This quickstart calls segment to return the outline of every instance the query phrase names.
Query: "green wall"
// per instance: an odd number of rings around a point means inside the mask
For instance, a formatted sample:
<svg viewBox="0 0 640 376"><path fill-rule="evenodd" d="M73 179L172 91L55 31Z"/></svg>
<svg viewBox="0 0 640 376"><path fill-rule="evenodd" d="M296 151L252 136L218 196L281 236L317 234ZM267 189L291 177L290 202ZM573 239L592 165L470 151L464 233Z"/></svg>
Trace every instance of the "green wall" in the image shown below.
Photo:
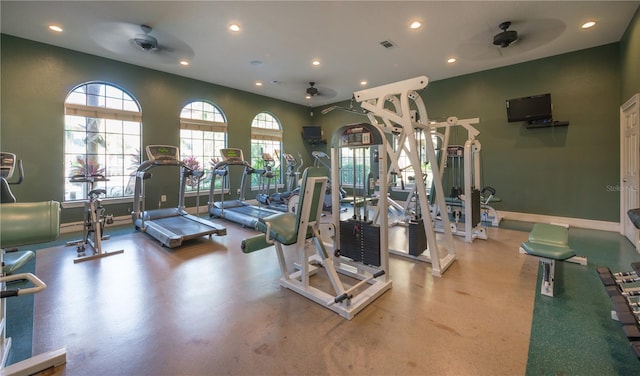
<svg viewBox="0 0 640 376"><path fill-rule="evenodd" d="M67 95L76 85L89 81L106 81L121 86L139 100L143 113L143 145L156 144L179 145L179 116L181 108L188 102L195 99L204 99L214 102L224 111L228 122L228 146L242 148L246 156L250 155L250 127L253 117L259 112L268 111L280 120L284 129L284 143L290 151L305 150L301 135L301 127L310 123L309 108L212 84L165 73L6 35L1 35L1 111L0 150L14 152L24 161L25 181L21 185L11 187L19 201L63 200L63 143L64 101ZM147 206L156 207L161 193L168 196L167 206L177 205L178 177L177 168L175 175L153 170L159 177L150 182L147 192ZM62 212L62 222L72 222L82 220L81 209L67 209ZM117 216L130 214L131 204L109 205L108 211ZM239 184L239 178L232 178L231 192L235 192ZM207 198L201 196L200 205L206 204ZM193 198L188 201L188 206L196 204Z"/></svg>
<svg viewBox="0 0 640 376"><path fill-rule="evenodd" d="M621 68L622 76L621 105L636 93L640 92L640 7L639 7L622 38L620 42L621 50Z"/></svg>
<svg viewBox="0 0 640 376"><path fill-rule="evenodd" d="M611 188L619 185L619 158L618 119L620 87L619 51L617 43L482 72L431 82L421 94L425 102L430 119L443 121L450 116L461 118L480 117L478 140L482 143L482 184L493 186L503 202L495 205L496 209L509 211L617 222L619 217L619 192ZM551 92L555 120L570 121L569 127L526 129L523 123L508 123L506 119L505 99ZM341 125L362 121L367 118L340 111L334 111L323 116L320 123L326 134ZM452 143L464 143L467 134L460 131Z"/></svg>
<svg viewBox="0 0 640 376"><path fill-rule="evenodd" d="M422 92L431 119L442 120L449 116L480 117L483 184L495 187L503 202L494 206L500 210L618 222L619 218L619 193L615 189L619 184L619 106L630 94L638 91L639 83L637 63L640 51L637 13L621 42L510 66L433 82ZM300 138L301 126L315 124L322 126L326 138L340 125L367 121L367 117L337 110L321 116L320 110L328 106L315 108L311 118L306 107L177 76L9 36L2 35L1 110L0 148L18 153L25 163L26 181L13 189L21 201L62 200L63 104L65 96L75 85L92 80L103 80L121 85L138 99L143 109L144 144L163 143L177 145L179 140L178 118L181 107L192 99L202 98L218 104L227 115L229 127L229 145L242 148L248 154L251 118L258 112L269 111L280 119L285 129L285 143L289 152L305 151L305 165L311 164L311 150L329 151L326 145L307 145ZM556 120L570 121L570 127L527 129L520 123L507 123L504 103L506 99L551 92ZM177 196L177 182L167 178L148 192L148 203L157 203L160 194L167 194L171 198ZM80 213L64 209L63 222L79 221ZM115 215L127 215L130 205L116 205L113 211ZM232 193L239 183L233 180Z"/></svg>

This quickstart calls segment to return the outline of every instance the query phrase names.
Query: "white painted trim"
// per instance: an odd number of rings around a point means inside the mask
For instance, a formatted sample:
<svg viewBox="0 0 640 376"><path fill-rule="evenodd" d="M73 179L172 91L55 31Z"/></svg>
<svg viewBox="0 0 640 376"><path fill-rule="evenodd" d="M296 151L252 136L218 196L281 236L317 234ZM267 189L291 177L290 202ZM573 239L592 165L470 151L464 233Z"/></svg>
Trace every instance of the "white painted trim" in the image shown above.
<svg viewBox="0 0 640 376"><path fill-rule="evenodd" d="M83 231L84 222L80 221L74 222L64 223L60 225L60 233L63 234ZM109 227L114 226L126 225L129 224L133 227L132 219L130 215L124 215L124 216L113 217L114 223L105 227L105 234L108 234ZM208 213L208 205L201 205L199 211L201 215ZM196 215L196 207L190 207L185 209L188 213Z"/></svg>
<svg viewBox="0 0 640 376"><path fill-rule="evenodd" d="M504 211L497 211L498 215L501 219L538 223L561 223L573 227L614 232L619 232L620 223L614 222L592 220L576 218L552 216L528 213L523 213ZM78 232L83 230L83 222L70 222L61 224L60 229L61 233L65 233ZM130 214L124 216L114 217L114 224L109 226L132 224ZM200 214L206 214L209 208L205 205L201 205L199 210ZM190 207L185 210L191 214L196 214L196 207ZM106 227L104 232L108 233L108 227Z"/></svg>
<svg viewBox="0 0 640 376"><path fill-rule="evenodd" d="M619 233L620 226L619 222L613 222L593 220L577 218L563 217L545 215L528 213L523 213L503 211L498 211L498 214L502 219L538 223L560 223L568 225L571 227L576 227L588 229L607 231Z"/></svg>

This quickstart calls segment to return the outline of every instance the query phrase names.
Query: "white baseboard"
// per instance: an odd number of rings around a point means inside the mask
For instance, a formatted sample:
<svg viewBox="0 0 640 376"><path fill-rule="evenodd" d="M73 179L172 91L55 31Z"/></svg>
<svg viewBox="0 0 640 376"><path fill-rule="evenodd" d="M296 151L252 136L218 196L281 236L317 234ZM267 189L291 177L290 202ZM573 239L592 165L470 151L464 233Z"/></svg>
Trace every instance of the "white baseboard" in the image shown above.
<svg viewBox="0 0 640 376"><path fill-rule="evenodd" d="M503 219L527 222L540 223L559 223L574 227L614 232L620 233L620 222L615 222L601 221L567 217L563 217L535 214L504 211L497 211L499 217ZM78 232L83 230L83 222L70 222L61 224L60 229L61 233L65 233ZM132 224L130 214L124 216L114 217L114 223L109 226ZM202 204L199 208L199 214L202 215L208 213L208 207ZM196 207L190 207L185 210L194 216L196 212Z"/></svg>
<svg viewBox="0 0 640 376"><path fill-rule="evenodd" d="M60 225L60 230L61 234L83 231L84 222L80 221L74 222L64 223ZM132 219L131 215L126 215L124 216L113 217L114 223L109 225L105 227L105 232L109 233L108 232L108 226L117 226L131 224L129 225L133 226ZM199 208L199 214L202 215L208 213L208 207L205 205L201 205ZM196 214L196 207L190 207L185 210L191 214Z"/></svg>
<svg viewBox="0 0 640 376"><path fill-rule="evenodd" d="M554 223L565 224L571 227L575 227L589 229L607 231L619 233L620 231L620 222L614 222L591 220L578 218L562 217L536 214L502 211L498 211L498 215L503 219L528 222L541 223Z"/></svg>

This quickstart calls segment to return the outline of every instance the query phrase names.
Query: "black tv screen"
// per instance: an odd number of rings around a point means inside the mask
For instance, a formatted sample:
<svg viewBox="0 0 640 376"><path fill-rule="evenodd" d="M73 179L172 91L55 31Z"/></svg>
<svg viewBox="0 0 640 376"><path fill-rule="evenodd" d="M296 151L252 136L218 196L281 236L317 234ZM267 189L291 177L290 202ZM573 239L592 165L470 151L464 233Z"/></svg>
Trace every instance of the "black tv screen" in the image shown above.
<svg viewBox="0 0 640 376"><path fill-rule="evenodd" d="M551 95L549 93L545 94L507 100L506 102L507 118L509 122L513 122L526 121L531 122L543 120L552 120L552 114Z"/></svg>
<svg viewBox="0 0 640 376"><path fill-rule="evenodd" d="M322 139L322 131L320 126L303 126L302 129L302 135L303 139L311 141L318 141Z"/></svg>

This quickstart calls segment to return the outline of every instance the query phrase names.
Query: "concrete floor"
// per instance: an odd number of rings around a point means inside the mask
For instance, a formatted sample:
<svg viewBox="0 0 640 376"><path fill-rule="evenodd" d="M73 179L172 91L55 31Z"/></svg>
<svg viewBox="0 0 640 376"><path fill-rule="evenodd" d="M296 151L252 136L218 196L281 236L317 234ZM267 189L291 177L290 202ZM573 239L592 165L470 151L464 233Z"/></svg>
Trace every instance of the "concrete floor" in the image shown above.
<svg viewBox="0 0 640 376"><path fill-rule="evenodd" d="M524 375L526 368L538 266L538 259L518 254L519 244L529 235L525 232L488 228L489 239L467 244L460 238L455 239L457 260L441 278L431 276L431 265L391 256L390 271L394 286L350 321L279 285L280 272L273 248L247 254L240 252L240 241L254 232L227 222L228 236L196 239L174 250L164 248L145 234L137 232L115 237L102 244L105 250L125 248L123 254L77 264L72 261L76 254L74 247L55 247L37 252L37 274L49 287L36 296L33 353L37 354L67 346L67 364L48 375L283 375L287 374L428 375Z"/></svg>

